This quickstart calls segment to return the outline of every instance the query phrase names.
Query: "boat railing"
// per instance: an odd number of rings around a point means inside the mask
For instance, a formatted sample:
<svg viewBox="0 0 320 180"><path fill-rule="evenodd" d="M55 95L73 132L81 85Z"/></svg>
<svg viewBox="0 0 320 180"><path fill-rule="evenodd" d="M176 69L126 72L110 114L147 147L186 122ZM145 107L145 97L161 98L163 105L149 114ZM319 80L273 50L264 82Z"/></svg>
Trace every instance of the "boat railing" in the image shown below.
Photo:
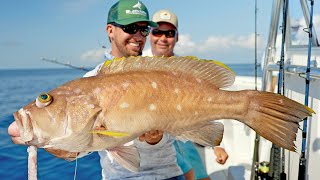
<svg viewBox="0 0 320 180"><path fill-rule="evenodd" d="M286 74L290 74L297 75L303 78L307 77L306 76L307 65L306 60L307 62L307 47L303 46L292 45L287 47L286 54L286 59L284 65L284 70ZM268 88L272 80L271 79L275 72L279 72L279 60L277 56L275 55L276 53L276 48L273 49L269 48L272 50L269 55L270 56L265 57L265 61L263 69L264 76L263 77L262 89L265 91L271 91ZM319 80L320 78L320 47L313 47L312 49L312 53L310 67L310 76L311 80Z"/></svg>
<svg viewBox="0 0 320 180"><path fill-rule="evenodd" d="M287 64L284 66L285 72L286 73L299 75L301 77L305 78L306 74L307 67L306 66L298 65L293 65ZM320 79L320 68L317 67L317 63L314 59L311 64L313 64L313 67L310 68L310 75L311 79ZM267 65L266 70L269 71L279 71L279 65L276 63L271 63Z"/></svg>

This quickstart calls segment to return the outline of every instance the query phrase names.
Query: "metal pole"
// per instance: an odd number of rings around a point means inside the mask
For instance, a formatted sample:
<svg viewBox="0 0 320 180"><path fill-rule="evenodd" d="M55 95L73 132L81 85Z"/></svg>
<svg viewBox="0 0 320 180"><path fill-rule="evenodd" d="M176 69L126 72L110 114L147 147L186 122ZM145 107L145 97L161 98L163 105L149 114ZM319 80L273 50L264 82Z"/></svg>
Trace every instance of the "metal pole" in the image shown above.
<svg viewBox="0 0 320 180"><path fill-rule="evenodd" d="M310 24L309 25L310 21L310 11L308 10L308 6L306 0L300 0L300 5L301 3L302 10L304 17L304 18L306 22L305 22L309 28ZM316 32L314 27L312 27L312 44L315 46L320 46L319 41L318 41Z"/></svg>
<svg viewBox="0 0 320 180"><path fill-rule="evenodd" d="M280 13L281 1L282 0L274 0L271 14L271 18L269 35L267 45L267 47L265 51L264 61L263 65L264 69L262 79L262 90L265 91L268 89L268 82L271 81L272 75L272 74L268 69L267 71L268 67L269 64L274 62L275 57L276 41L277 34L278 30Z"/></svg>

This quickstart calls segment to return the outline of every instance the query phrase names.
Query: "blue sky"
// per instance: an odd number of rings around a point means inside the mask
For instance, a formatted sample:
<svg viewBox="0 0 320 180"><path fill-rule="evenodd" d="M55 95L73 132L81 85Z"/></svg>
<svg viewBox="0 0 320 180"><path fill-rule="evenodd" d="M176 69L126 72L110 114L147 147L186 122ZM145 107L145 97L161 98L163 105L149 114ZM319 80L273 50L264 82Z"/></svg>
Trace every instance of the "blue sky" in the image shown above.
<svg viewBox="0 0 320 180"><path fill-rule="evenodd" d="M110 48L105 29L108 10L117 0L34 0L30 1L4 0L0 2L0 69L33 68L53 68L61 66L42 61L39 58L44 57L70 63L77 66L92 67L103 61L103 52L102 45ZM209 0L192 1L180 0L141 0L148 8L151 15L159 9L168 9L176 13L179 19L179 42L176 48L176 53L180 55L193 55L207 59L215 59L227 63L254 63L254 0L229 0L227 4L225 1ZM269 30L272 2L271 0L258 0L258 31L259 35L258 48L258 59L262 56ZM320 13L319 6L315 10L315 14ZM148 43L144 49L150 48Z"/></svg>

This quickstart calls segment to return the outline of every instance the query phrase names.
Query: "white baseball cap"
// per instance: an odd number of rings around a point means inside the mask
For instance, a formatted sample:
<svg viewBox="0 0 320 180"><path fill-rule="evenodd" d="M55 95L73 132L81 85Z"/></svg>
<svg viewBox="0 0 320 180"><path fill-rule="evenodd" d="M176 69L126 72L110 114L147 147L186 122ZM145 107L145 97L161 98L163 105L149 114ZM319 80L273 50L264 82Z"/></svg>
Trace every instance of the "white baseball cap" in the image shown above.
<svg viewBox="0 0 320 180"><path fill-rule="evenodd" d="M160 22L165 22L169 23L173 25L178 29L178 19L176 15L170 11L168 10L161 10L157 11L154 15L153 14L152 21L157 23Z"/></svg>

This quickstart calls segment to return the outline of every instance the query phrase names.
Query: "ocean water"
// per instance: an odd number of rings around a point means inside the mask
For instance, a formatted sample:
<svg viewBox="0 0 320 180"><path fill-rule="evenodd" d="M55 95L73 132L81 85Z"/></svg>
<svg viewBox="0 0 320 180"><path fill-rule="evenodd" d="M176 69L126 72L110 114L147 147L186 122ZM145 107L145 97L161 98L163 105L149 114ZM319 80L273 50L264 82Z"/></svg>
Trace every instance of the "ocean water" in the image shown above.
<svg viewBox="0 0 320 180"><path fill-rule="evenodd" d="M12 113L18 110L22 107L35 99L37 95L43 92L47 92L66 82L83 76L85 72L80 70L72 69L64 69L36 69L0 70L0 139L0 180L18 180L27 179L27 147L17 145L13 144L7 132L7 128L12 121ZM38 179L43 180L49 180L58 179L71 180L74 178L76 163L75 161L69 162L55 157L42 149L38 149ZM99 156L96 152L77 160L76 179L81 180L96 180L101 179L101 168L99 162ZM254 65L250 64L230 64L229 67L239 76L254 76ZM261 71L259 68L258 75L261 78Z"/></svg>

